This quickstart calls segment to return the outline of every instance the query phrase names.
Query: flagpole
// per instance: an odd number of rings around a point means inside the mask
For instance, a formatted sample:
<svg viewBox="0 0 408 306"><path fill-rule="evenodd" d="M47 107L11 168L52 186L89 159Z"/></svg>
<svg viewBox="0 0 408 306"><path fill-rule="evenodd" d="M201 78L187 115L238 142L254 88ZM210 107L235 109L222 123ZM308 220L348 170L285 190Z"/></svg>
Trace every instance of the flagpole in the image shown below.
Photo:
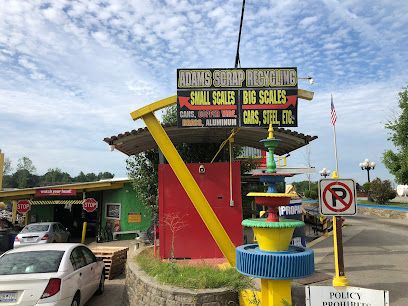
<svg viewBox="0 0 408 306"><path fill-rule="evenodd" d="M334 147L335 157L336 167L336 171L337 175L339 175L338 162L337 147L336 134L335 123L331 124L333 125L334 141ZM331 94L331 101L333 105L333 97Z"/></svg>
<svg viewBox="0 0 408 306"><path fill-rule="evenodd" d="M335 275L332 281L333 287L343 287L348 286L348 280L345 274L344 265L343 247L342 230L342 222L341 218L337 216L333 216L333 235L334 251L335 271ZM331 109L332 107L331 118L333 127L334 137L334 146L336 166L336 171L332 175L332 179L339 179L338 168L338 158L337 151L336 132L335 125L337 118L334 108L333 100L333 96L331 94Z"/></svg>
<svg viewBox="0 0 408 306"><path fill-rule="evenodd" d="M333 125L334 139L334 146L335 156L336 168L337 176L339 172L338 167L338 162L337 147L336 136L336 132L335 125Z"/></svg>

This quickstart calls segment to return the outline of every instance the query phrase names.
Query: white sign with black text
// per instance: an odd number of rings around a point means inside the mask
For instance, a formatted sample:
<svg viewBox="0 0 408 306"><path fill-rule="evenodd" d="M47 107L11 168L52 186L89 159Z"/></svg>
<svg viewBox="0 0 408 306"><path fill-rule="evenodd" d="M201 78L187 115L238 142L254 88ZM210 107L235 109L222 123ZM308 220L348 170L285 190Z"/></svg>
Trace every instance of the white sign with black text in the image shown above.
<svg viewBox="0 0 408 306"><path fill-rule="evenodd" d="M320 286L305 286L306 300L306 306L389 306L389 292L384 290L378 290L355 287L342 287Z"/></svg>

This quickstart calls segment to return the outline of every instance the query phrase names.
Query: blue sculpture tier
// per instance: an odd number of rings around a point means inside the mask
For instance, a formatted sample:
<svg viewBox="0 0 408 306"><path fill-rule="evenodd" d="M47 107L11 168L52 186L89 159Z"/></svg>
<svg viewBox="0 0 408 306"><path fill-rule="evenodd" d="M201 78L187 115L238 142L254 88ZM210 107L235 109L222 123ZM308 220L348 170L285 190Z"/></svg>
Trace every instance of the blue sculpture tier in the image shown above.
<svg viewBox="0 0 408 306"><path fill-rule="evenodd" d="M295 246L289 246L288 251L282 252L268 252L260 250L257 244L248 244L236 248L236 268L240 273L245 275L264 279L283 280L287 280L307 277L313 274L314 270L314 255L313 250Z"/></svg>

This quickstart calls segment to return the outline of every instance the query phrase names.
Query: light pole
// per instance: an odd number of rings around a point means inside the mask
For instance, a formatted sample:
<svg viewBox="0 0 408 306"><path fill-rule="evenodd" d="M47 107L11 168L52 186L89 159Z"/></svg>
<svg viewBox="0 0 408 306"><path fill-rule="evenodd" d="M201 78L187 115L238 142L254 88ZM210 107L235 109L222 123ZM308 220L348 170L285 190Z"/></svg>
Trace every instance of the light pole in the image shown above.
<svg viewBox="0 0 408 306"><path fill-rule="evenodd" d="M298 79L308 80L311 85L314 84L314 78L310 76L305 76L307 77L298 77Z"/></svg>
<svg viewBox="0 0 408 306"><path fill-rule="evenodd" d="M370 161L367 159L364 160L364 161L359 164L361 170L367 170L368 182L369 184L370 182L370 170L373 170L375 167L375 162ZM372 201L371 197L370 196L369 190L367 190L367 197L368 201Z"/></svg>
<svg viewBox="0 0 408 306"><path fill-rule="evenodd" d="M368 160L369 159L365 159L364 161L359 164L359 165L361 168L361 170L367 170L368 182L369 184L370 182L370 170L374 170L376 163Z"/></svg>
<svg viewBox="0 0 408 306"><path fill-rule="evenodd" d="M325 168L324 168L319 172L321 176L325 178L330 175L331 171Z"/></svg>

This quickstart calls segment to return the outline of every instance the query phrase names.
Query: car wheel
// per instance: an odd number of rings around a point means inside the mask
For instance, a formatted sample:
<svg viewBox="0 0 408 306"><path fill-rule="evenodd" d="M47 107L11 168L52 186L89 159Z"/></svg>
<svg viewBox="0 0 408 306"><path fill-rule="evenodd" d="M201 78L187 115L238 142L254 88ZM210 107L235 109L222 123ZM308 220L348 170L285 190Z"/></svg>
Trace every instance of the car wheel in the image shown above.
<svg viewBox="0 0 408 306"><path fill-rule="evenodd" d="M73 302L72 300L71 306L80 306L80 297L78 293L74 296Z"/></svg>
<svg viewBox="0 0 408 306"><path fill-rule="evenodd" d="M100 282L98 288L96 292L97 295L101 295L104 291L105 279L104 271L103 271L100 278Z"/></svg>

